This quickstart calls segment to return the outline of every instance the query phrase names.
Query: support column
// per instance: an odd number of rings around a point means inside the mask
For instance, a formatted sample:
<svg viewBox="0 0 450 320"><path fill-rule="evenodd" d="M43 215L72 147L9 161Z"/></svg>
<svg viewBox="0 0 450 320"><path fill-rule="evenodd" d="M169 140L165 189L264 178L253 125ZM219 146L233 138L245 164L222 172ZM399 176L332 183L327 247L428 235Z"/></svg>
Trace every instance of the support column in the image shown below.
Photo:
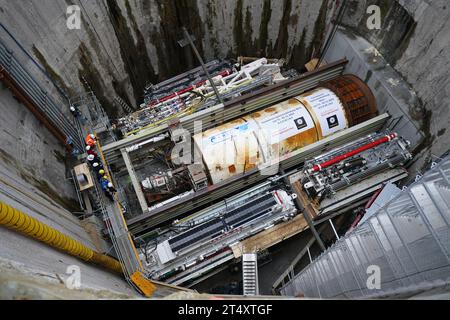
<svg viewBox="0 0 450 320"><path fill-rule="evenodd" d="M148 211L148 207L147 202L143 193L139 182L136 176L136 174L129 155L127 151L125 149L121 149L121 153L125 163L127 170L132 182L133 186L141 207L143 213L147 213Z"/></svg>

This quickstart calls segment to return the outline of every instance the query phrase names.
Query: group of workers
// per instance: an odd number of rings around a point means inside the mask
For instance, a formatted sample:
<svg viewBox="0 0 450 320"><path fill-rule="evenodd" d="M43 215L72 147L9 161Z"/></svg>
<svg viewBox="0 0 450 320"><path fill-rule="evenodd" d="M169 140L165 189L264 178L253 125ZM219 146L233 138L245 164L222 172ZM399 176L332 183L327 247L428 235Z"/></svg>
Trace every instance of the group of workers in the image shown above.
<svg viewBox="0 0 450 320"><path fill-rule="evenodd" d="M86 145L87 161L90 164L92 169L96 175L98 180L105 195L112 201L114 201L114 194L117 190L114 187L112 183L108 178L108 177L105 173L104 167L100 159L95 151L96 142L96 138L93 134L89 134L85 140Z"/></svg>

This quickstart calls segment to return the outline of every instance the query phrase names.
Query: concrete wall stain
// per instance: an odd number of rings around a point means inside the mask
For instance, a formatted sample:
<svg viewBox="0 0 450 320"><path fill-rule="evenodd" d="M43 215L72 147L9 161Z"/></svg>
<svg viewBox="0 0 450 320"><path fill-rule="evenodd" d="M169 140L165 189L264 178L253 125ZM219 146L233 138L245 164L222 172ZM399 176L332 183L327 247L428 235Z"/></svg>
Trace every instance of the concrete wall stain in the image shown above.
<svg viewBox="0 0 450 320"><path fill-rule="evenodd" d="M270 56L276 58L287 58L288 42L288 38L289 36L288 31L288 27L291 15L292 4L292 0L283 0L283 12L282 17L280 22L280 26L277 38L275 43L274 48L272 48Z"/></svg>
<svg viewBox="0 0 450 320"><path fill-rule="evenodd" d="M240 55L243 54L244 49L244 45L243 24L243 0L238 0L234 11L233 37L234 38L235 50L236 55Z"/></svg>
<svg viewBox="0 0 450 320"><path fill-rule="evenodd" d="M55 70L47 61L44 56L38 48L34 45L33 44L32 49L33 53L40 63L45 69L48 74L56 83L63 90L69 95L73 95L74 91L68 86L62 78Z"/></svg>
<svg viewBox="0 0 450 320"><path fill-rule="evenodd" d="M289 59L288 64L292 67L305 71L304 65L311 59L315 57L319 57L321 48L324 41L327 10L328 0L323 1L319 11L319 14L314 24L313 33L313 37L310 43L306 43L306 36L307 28L304 28L298 44L293 47L292 53Z"/></svg>
<svg viewBox="0 0 450 320"><path fill-rule="evenodd" d="M306 30L305 28L302 32L299 42L294 46L292 51L291 58L289 61L289 65L291 66L295 66L297 69L302 70L304 69L304 65L309 59L310 54L309 50L306 45L305 40L306 34Z"/></svg>
<svg viewBox="0 0 450 320"><path fill-rule="evenodd" d="M264 0L262 11L260 28L259 31L259 39L257 39L257 52L262 56L267 54L268 38L268 25L272 15L271 4L271 0Z"/></svg>
<svg viewBox="0 0 450 320"><path fill-rule="evenodd" d="M261 56L261 52L256 52L255 43L253 43L252 38L252 14L250 10L250 7L247 7L245 16L244 39L246 40L244 43L244 54L247 56Z"/></svg>
<svg viewBox="0 0 450 320"><path fill-rule="evenodd" d="M219 42L214 31L214 28L213 19L217 19L217 13L214 6L212 1L208 1L206 5L207 12L206 21L207 31L212 35L210 38L210 46L212 47L215 58L216 56L217 58L220 54L219 49Z"/></svg>
<svg viewBox="0 0 450 320"><path fill-rule="evenodd" d="M194 56L190 46L180 48L178 41L183 38L182 27L186 27L189 32L194 35L196 39L195 44L202 57L204 52L202 41L204 37L204 29L197 5L194 1L180 0L165 1L163 0L155 0L160 20L161 20L158 33L156 27L150 35L151 40L157 51L157 56L159 68L159 81L188 70L199 64Z"/></svg>
<svg viewBox="0 0 450 320"><path fill-rule="evenodd" d="M113 26L114 31L120 45L120 51L122 59L131 84L132 85L134 97L137 102L142 100L143 92L144 88L148 81L155 81L156 77L146 48L144 39L137 25L133 15L128 0L125 1L126 13L132 24L137 40L137 44L135 42L130 29L128 27L126 19L122 13L120 8L116 1L117 0L107 0L106 2L109 13L110 21Z"/></svg>
<svg viewBox="0 0 450 320"><path fill-rule="evenodd" d="M63 207L72 212L78 212L81 210L78 202L74 199L62 196L60 193L53 188L44 180L39 179L26 173L22 171L20 174L23 179L35 187L48 196L50 201L54 201L59 204ZM36 212L44 216L41 212Z"/></svg>
<svg viewBox="0 0 450 320"><path fill-rule="evenodd" d="M104 109L107 114L112 118L116 118L118 113L118 109L114 108L110 100L106 96L104 89L103 90L104 81L101 76L101 74L94 63L90 54L85 44L81 42L78 48L79 62L81 67L78 70L78 77L80 82L84 88L87 92L92 91L94 92L98 100Z"/></svg>
<svg viewBox="0 0 450 320"><path fill-rule="evenodd" d="M62 154L60 151L55 149L54 151L53 149L53 153L57 161L64 164L66 163L66 155Z"/></svg>
<svg viewBox="0 0 450 320"><path fill-rule="evenodd" d="M66 51L75 46L74 52L67 52L67 56L76 57L81 43L85 53L79 57L83 64L51 70L51 66L56 64L50 57L50 49L47 62L41 55L41 63L46 66L49 74L65 88L77 90L84 85L81 75L85 78L110 114L114 114L112 105L115 98L115 93L132 106L136 106L142 102L144 88L147 84L158 82L197 66L198 62L190 47L180 48L177 42L183 37L181 29L184 25L196 38L196 45L203 58L207 52L209 58L234 58L239 55L277 57L290 58L285 56L293 48L291 29L293 24L304 23L303 18L315 22L315 17L292 14L292 7L299 2L290 0L277 2L269 0L261 0L260 7L253 11L255 5L243 0L231 1L225 5L216 0L149 0L143 1L117 0L106 0L96 12L99 21L103 22L106 28L96 30L88 23L83 11L81 16L84 33L80 33L78 42L74 46L68 45ZM119 61L112 61L109 53L104 50L117 50L113 57L119 56ZM73 72L74 68L82 71L76 76L69 76L61 70ZM293 59L295 65L302 65L306 62L295 55ZM253 30L255 18L261 19L257 30ZM65 0L67 5L80 4L74 0ZM52 40L58 40L58 34L52 34ZM302 42L309 42L308 36L304 35ZM123 113L118 106L116 114ZM302 27L296 30L300 33L304 31ZM103 37L105 30L109 33L107 37ZM65 84L59 75L64 75ZM303 47L308 48L309 43L305 43ZM199 10L199 5L206 6ZM205 31L210 35L205 38ZM150 49L149 41L154 48ZM90 71L87 66L93 67ZM232 30L230 35L227 30Z"/></svg>

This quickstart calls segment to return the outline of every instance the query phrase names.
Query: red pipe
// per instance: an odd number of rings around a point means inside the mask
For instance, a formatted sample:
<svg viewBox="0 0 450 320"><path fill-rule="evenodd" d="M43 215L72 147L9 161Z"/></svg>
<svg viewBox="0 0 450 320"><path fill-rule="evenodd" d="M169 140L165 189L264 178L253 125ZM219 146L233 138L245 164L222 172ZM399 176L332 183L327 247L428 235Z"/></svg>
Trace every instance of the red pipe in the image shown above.
<svg viewBox="0 0 450 320"><path fill-rule="evenodd" d="M362 146L358 148L344 154L336 157L324 162L324 163L316 165L315 164L311 170L310 168L310 172L315 172L319 171L324 168L328 167L339 162L352 156L379 145L392 140L393 139L397 137L397 133L392 133L372 142Z"/></svg>
<svg viewBox="0 0 450 320"><path fill-rule="evenodd" d="M151 101L148 105L150 106L159 103L163 102L182 94L187 92L193 90L201 85L202 85L208 81L207 79L200 81L197 83L188 87L173 93L162 98ZM227 76L231 73L230 72L229 70L224 70L219 73L213 77L213 78L220 75L221 76Z"/></svg>
<svg viewBox="0 0 450 320"><path fill-rule="evenodd" d="M377 190L373 195L366 205L365 208L366 209L370 208L377 198L383 189L385 187L383 186Z"/></svg>

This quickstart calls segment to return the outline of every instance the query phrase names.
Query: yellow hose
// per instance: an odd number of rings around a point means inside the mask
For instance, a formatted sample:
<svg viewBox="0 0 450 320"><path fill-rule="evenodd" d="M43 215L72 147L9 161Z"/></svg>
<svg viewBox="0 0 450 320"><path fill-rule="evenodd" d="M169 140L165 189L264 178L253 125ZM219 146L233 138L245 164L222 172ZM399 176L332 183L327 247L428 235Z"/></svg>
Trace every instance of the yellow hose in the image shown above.
<svg viewBox="0 0 450 320"><path fill-rule="evenodd" d="M110 257L96 252L77 241L67 236L59 231L40 222L36 219L0 201L0 224L6 227L17 231L25 235L45 243L52 247L63 251L82 260L100 265L119 273L122 273L122 268L119 261Z"/></svg>

